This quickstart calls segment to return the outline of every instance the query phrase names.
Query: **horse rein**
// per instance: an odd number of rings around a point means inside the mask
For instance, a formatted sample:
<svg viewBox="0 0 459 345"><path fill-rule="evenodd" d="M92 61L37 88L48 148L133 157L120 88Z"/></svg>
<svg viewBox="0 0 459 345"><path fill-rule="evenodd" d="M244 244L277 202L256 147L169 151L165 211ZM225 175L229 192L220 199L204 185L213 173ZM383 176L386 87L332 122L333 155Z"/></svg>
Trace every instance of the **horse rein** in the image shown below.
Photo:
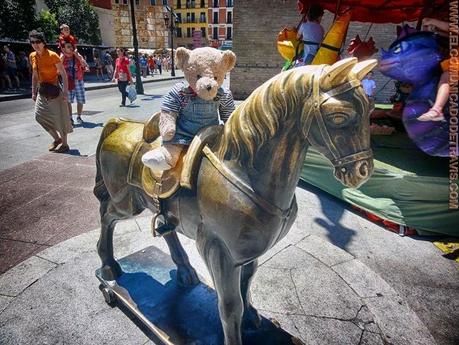
<svg viewBox="0 0 459 345"><path fill-rule="evenodd" d="M330 161L336 166L341 166L356 160L362 160L372 157L372 150L366 150L342 157L340 157L339 152L332 141L329 134L322 116L320 105L329 98L348 91L361 85L359 79L351 80L325 93L324 99L320 103L320 77L325 66L321 66L314 74L313 87L313 107L309 109L305 127L306 129L304 133L306 137L310 130L313 118L317 121L322 137L333 157ZM229 169L223 163L206 144L202 151L206 157L222 176L248 197L256 204L267 212L278 217L283 220L283 224L289 218L293 206L296 201L295 195L290 205L287 209L282 209L268 200L262 197L250 186ZM313 115L309 114L313 111Z"/></svg>
<svg viewBox="0 0 459 345"><path fill-rule="evenodd" d="M266 199L262 197L250 186L241 179L223 164L222 162L209 147L206 143L203 149L203 152L213 166L232 184L239 190L247 196L256 204L264 210L268 212L269 214L274 215L284 220L288 219L291 213L292 207L296 201L296 199L294 196L290 205L287 209L282 209L277 206Z"/></svg>
<svg viewBox="0 0 459 345"><path fill-rule="evenodd" d="M327 128L325 124L321 110L321 105L328 99L337 95L344 93L361 85L361 82L357 79L353 79L335 88L323 93L325 97L321 101L320 94L320 78L323 72L325 65L323 65L315 71L313 78L313 101L312 108L309 109L304 132L304 136L307 137L312 124L312 120L316 119L322 138L326 145L332 156L330 160L335 167L339 167L354 161L359 160L370 159L372 156L372 149L364 150L347 156L341 157L338 150L331 139ZM342 166L342 172L345 172L345 168Z"/></svg>

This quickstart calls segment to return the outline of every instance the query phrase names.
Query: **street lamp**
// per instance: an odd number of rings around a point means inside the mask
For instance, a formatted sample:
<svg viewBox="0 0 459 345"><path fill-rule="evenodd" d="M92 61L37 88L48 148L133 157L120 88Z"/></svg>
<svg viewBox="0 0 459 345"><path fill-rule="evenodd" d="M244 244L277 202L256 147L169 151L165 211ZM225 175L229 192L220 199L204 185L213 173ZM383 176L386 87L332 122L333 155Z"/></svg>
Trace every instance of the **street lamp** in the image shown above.
<svg viewBox="0 0 459 345"><path fill-rule="evenodd" d="M173 11L173 8L166 5L165 7L171 14L171 20L168 16L167 13L164 13L164 20L166 28L169 28L171 33L171 65L172 63L171 72L171 76L175 76L175 72L174 53L174 48L173 39L174 35L175 25L176 16Z"/></svg>
<svg viewBox="0 0 459 345"><path fill-rule="evenodd" d="M141 79L139 60L138 49L138 44L136 26L135 16L134 9L134 0L130 0L131 19L133 35L133 36L134 58L136 67L136 90L137 94L144 94L144 91Z"/></svg>

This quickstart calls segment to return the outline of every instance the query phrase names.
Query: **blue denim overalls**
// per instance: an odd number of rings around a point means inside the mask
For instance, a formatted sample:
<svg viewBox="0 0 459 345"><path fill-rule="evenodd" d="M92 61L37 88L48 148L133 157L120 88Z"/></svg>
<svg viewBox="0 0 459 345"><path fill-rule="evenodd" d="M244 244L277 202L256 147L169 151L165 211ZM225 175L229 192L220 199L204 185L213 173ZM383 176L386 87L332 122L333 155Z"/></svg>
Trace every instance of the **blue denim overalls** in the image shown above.
<svg viewBox="0 0 459 345"><path fill-rule="evenodd" d="M198 97L198 96L185 91L185 103L186 103L180 111L177 118L176 132L172 140L163 142L166 143L189 145L194 137L202 128L213 125L219 125L219 111L220 99L224 92L223 88L219 88L216 97L212 100L205 100Z"/></svg>

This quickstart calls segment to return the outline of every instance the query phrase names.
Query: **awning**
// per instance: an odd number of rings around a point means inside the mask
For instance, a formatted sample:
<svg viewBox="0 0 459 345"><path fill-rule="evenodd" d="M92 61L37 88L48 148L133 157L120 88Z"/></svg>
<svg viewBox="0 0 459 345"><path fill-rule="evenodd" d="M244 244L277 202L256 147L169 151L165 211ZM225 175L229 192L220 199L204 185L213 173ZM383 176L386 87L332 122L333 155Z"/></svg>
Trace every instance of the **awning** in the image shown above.
<svg viewBox="0 0 459 345"><path fill-rule="evenodd" d="M339 12L338 14L347 9L352 9L352 14L351 21L378 23L401 23L405 21L416 21L421 15L425 7L427 13L431 15L435 13L447 11L448 0L340 0L298 0L298 10L303 13L307 10L311 4L319 4L325 9L333 13Z"/></svg>

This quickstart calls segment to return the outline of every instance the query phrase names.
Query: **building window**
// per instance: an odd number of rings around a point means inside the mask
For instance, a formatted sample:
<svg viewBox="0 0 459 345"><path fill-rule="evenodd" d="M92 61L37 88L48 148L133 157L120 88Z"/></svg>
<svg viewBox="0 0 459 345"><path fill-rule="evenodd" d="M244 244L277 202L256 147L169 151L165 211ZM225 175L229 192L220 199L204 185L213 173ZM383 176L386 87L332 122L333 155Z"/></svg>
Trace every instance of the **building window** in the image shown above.
<svg viewBox="0 0 459 345"><path fill-rule="evenodd" d="M204 39L206 36L206 28L201 28L202 36Z"/></svg>
<svg viewBox="0 0 459 345"><path fill-rule="evenodd" d="M226 0L226 7L233 7L233 0Z"/></svg>
<svg viewBox="0 0 459 345"><path fill-rule="evenodd" d="M162 3L164 5L168 5L168 0L163 0Z"/></svg>
<svg viewBox="0 0 459 345"><path fill-rule="evenodd" d="M218 24L218 12L214 12L213 15L213 22L214 24Z"/></svg>
<svg viewBox="0 0 459 345"><path fill-rule="evenodd" d="M204 8L205 6L205 0L201 0L200 5L201 8Z"/></svg>
<svg viewBox="0 0 459 345"><path fill-rule="evenodd" d="M128 4L128 0L122 0L122 2L125 6L126 5Z"/></svg>
<svg viewBox="0 0 459 345"><path fill-rule="evenodd" d="M194 23L196 22L195 13L193 13L195 12L191 13L191 22Z"/></svg>
<svg viewBox="0 0 459 345"><path fill-rule="evenodd" d="M187 37L191 37L191 28L187 28Z"/></svg>
<svg viewBox="0 0 459 345"><path fill-rule="evenodd" d="M227 15L227 23L230 24L232 23L232 12L228 12Z"/></svg>
<svg viewBox="0 0 459 345"><path fill-rule="evenodd" d="M232 38L232 29L231 27L227 27L227 32L226 39L231 40Z"/></svg>
<svg viewBox="0 0 459 345"><path fill-rule="evenodd" d="M139 6L140 0L135 0L135 5L138 6Z"/></svg>
<svg viewBox="0 0 459 345"><path fill-rule="evenodd" d="M150 0L150 4L151 6L155 6L156 4L156 0Z"/></svg>
<svg viewBox="0 0 459 345"><path fill-rule="evenodd" d="M178 37L182 37L182 28L176 28L176 36Z"/></svg>
<svg viewBox="0 0 459 345"><path fill-rule="evenodd" d="M191 21L191 15L192 14L188 13L186 15L186 23L190 23Z"/></svg>
<svg viewBox="0 0 459 345"><path fill-rule="evenodd" d="M182 7L181 4L181 0L177 0L177 3L176 8L179 9Z"/></svg>
<svg viewBox="0 0 459 345"><path fill-rule="evenodd" d="M201 12L200 15L200 23L205 23L206 19L205 14L205 12Z"/></svg>
<svg viewBox="0 0 459 345"><path fill-rule="evenodd" d="M219 0L213 0L213 7L219 7Z"/></svg>
<svg viewBox="0 0 459 345"><path fill-rule="evenodd" d="M218 39L218 29L219 28L215 27L213 29L213 39Z"/></svg>
<svg viewBox="0 0 459 345"><path fill-rule="evenodd" d="M181 13L175 13L177 17L177 23L182 23Z"/></svg>

